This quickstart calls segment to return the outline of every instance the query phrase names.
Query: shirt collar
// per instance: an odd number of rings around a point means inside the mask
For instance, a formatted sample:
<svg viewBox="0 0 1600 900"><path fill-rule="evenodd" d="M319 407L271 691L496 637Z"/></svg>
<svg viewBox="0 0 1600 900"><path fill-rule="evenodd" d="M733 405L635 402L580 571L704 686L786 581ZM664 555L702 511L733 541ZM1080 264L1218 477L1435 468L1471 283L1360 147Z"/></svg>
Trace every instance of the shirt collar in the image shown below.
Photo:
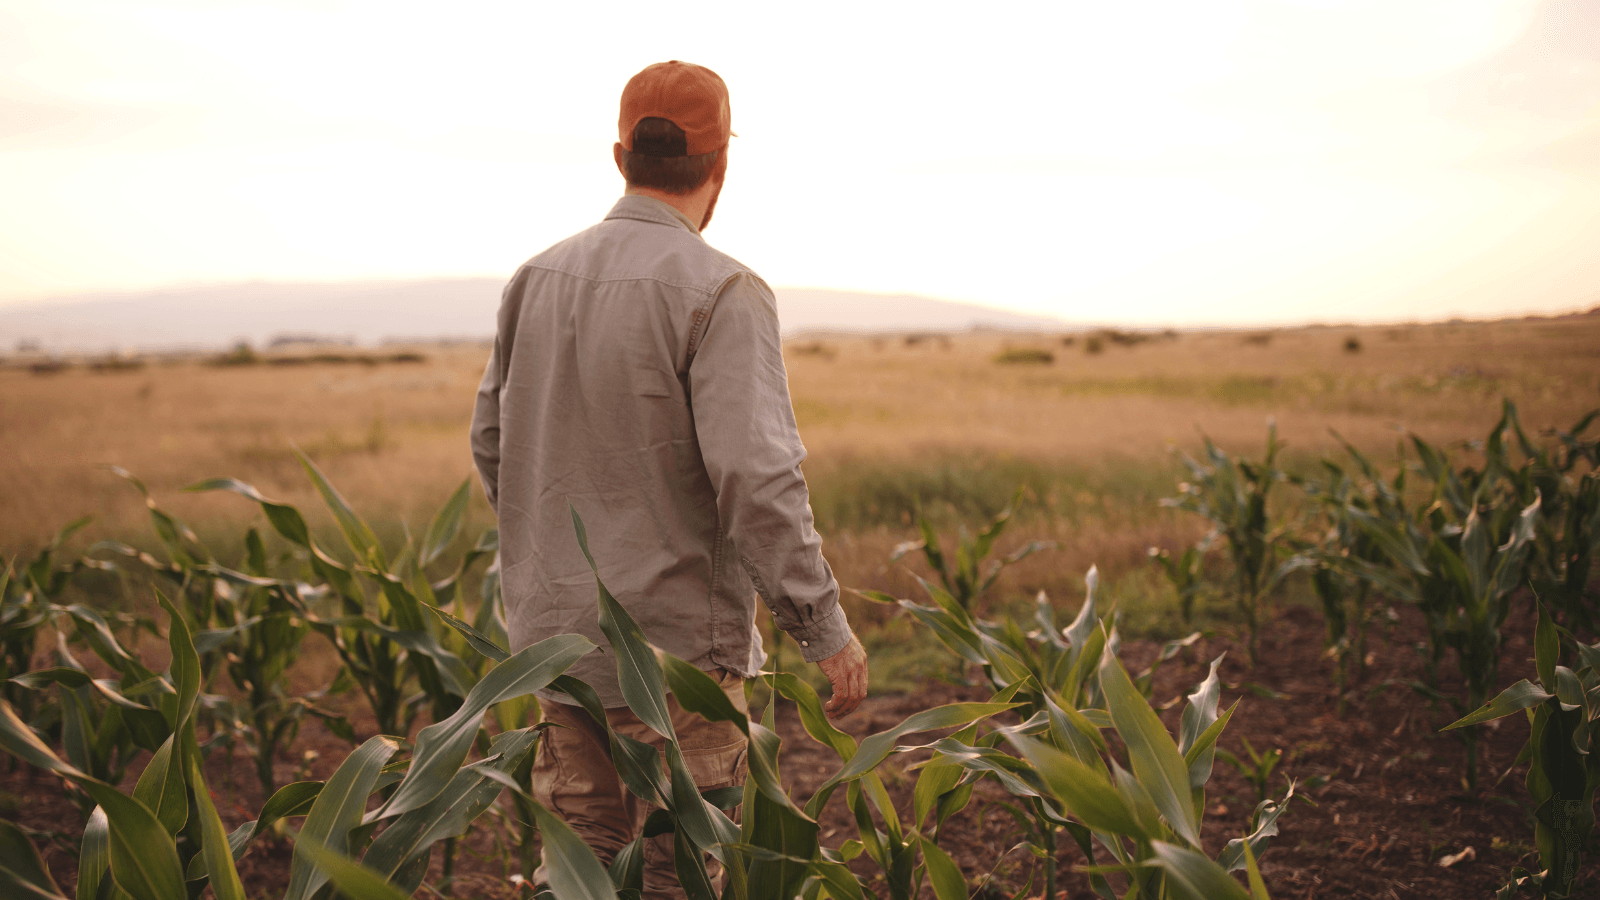
<svg viewBox="0 0 1600 900"><path fill-rule="evenodd" d="M699 235L699 229L686 215L668 203L655 198L639 194L628 194L621 197L606 215L606 219L627 218L667 225L680 225L695 235Z"/></svg>

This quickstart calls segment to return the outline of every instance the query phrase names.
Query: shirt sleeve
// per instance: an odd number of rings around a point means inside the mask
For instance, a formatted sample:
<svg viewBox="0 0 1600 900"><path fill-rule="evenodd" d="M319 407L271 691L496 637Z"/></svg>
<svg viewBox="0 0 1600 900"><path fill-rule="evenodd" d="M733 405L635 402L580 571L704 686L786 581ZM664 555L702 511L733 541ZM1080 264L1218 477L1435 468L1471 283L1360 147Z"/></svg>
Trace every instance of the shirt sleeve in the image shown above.
<svg viewBox="0 0 1600 900"><path fill-rule="evenodd" d="M500 342L497 338L492 351L477 393L470 435L472 454L486 495L492 507L497 510L498 477L500 458Z"/></svg>
<svg viewBox="0 0 1600 900"><path fill-rule="evenodd" d="M810 663L825 659L844 649L852 634L838 599L839 588L822 553L801 468L805 455L792 410L782 355L775 298L767 285L755 276L743 272L726 283L713 304L701 341L689 365L689 393L701 454L716 494L720 520L740 561L778 623L800 646L803 658Z"/></svg>

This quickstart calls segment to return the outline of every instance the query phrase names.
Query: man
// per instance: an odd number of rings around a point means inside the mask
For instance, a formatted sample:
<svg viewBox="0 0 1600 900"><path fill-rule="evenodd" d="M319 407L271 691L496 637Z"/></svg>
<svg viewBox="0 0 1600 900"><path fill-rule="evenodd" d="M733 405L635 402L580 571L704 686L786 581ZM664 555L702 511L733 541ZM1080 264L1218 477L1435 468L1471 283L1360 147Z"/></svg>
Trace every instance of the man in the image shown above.
<svg viewBox="0 0 1600 900"><path fill-rule="evenodd" d="M832 684L828 715L848 715L866 695L866 656L845 620L832 573L820 552L800 465L804 457L788 395L773 293L752 271L707 245L699 233L709 224L726 174L730 119L727 89L715 72L675 60L648 67L633 77L623 91L614 159L628 187L603 222L555 245L522 265L504 291L494 347L478 395L472 431L473 455L500 523L501 575L512 647L520 648L557 633L581 633L607 647L598 626L595 580L574 536L568 504L583 517L600 576L653 643L712 674L739 708L745 709L743 682L765 661L753 601L758 593L808 661L818 663ZM650 809L618 783L603 731L562 693L542 692L546 729L533 770L534 797L565 819L606 862L637 835ZM673 703L674 726L688 767L702 789L743 783L745 739L735 727L686 714ZM568 672L592 685L606 706L612 727L637 739L664 743L624 705L611 652L583 658ZM671 834L646 843L645 897L683 896L673 874Z"/></svg>

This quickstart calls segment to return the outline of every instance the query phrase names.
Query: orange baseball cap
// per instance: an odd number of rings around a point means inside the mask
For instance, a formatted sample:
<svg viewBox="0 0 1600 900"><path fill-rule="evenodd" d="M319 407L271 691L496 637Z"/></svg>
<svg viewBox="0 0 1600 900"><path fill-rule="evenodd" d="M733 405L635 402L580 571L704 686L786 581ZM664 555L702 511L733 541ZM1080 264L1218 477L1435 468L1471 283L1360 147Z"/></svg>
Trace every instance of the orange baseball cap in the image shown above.
<svg viewBox="0 0 1600 900"><path fill-rule="evenodd" d="M695 156L714 152L725 147L732 133L728 91L722 79L711 70L694 64L673 60L650 65L632 77L624 88L618 125L620 142L625 149L633 151L634 129L643 118L657 117L671 121L685 132L687 143L686 155Z"/></svg>

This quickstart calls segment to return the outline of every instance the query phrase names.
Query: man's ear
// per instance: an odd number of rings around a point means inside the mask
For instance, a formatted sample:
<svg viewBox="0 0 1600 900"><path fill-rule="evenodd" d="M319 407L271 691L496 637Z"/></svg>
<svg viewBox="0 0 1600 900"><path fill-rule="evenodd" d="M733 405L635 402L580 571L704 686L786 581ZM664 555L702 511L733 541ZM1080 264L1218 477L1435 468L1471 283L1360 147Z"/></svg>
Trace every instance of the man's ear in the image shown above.
<svg viewBox="0 0 1600 900"><path fill-rule="evenodd" d="M619 172L626 180L626 175L622 161L622 154L624 149L620 142L616 142L613 146L613 154L615 163Z"/></svg>

